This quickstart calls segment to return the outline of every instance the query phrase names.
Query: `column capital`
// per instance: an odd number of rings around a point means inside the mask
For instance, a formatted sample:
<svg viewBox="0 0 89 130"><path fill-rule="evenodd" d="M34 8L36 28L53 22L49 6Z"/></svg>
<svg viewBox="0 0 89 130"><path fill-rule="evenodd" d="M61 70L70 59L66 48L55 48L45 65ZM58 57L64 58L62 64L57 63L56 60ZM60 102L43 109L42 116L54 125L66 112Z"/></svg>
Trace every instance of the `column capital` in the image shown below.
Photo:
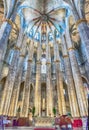
<svg viewBox="0 0 89 130"><path fill-rule="evenodd" d="M59 58L58 60L57 58L56 62L60 62Z"/></svg>
<svg viewBox="0 0 89 130"><path fill-rule="evenodd" d="M26 55L22 54L19 56L24 58L25 56Z"/></svg>
<svg viewBox="0 0 89 130"><path fill-rule="evenodd" d="M40 64L41 64L41 61L38 61L35 63Z"/></svg>
<svg viewBox="0 0 89 130"><path fill-rule="evenodd" d="M32 62L32 59L28 59L28 62Z"/></svg>
<svg viewBox="0 0 89 130"><path fill-rule="evenodd" d="M4 18L3 18L2 22L8 22L16 32L19 32L19 29L16 23L11 21L10 19Z"/></svg>
<svg viewBox="0 0 89 130"><path fill-rule="evenodd" d="M68 58L70 56L66 55L63 55L63 58Z"/></svg>
<svg viewBox="0 0 89 130"><path fill-rule="evenodd" d="M87 23L87 20L85 19L80 19L78 20L77 21L75 24L78 28L78 25L84 22L85 23Z"/></svg>
<svg viewBox="0 0 89 130"><path fill-rule="evenodd" d="M51 62L49 61L47 61L46 64L51 64Z"/></svg>
<svg viewBox="0 0 89 130"><path fill-rule="evenodd" d="M14 48L15 50L19 50L20 52L20 47L16 46Z"/></svg>
<svg viewBox="0 0 89 130"><path fill-rule="evenodd" d="M68 51L75 50L74 47L70 47L69 49L68 47Z"/></svg>
<svg viewBox="0 0 89 130"><path fill-rule="evenodd" d="M56 63L60 62L60 60L55 60L54 63Z"/></svg>

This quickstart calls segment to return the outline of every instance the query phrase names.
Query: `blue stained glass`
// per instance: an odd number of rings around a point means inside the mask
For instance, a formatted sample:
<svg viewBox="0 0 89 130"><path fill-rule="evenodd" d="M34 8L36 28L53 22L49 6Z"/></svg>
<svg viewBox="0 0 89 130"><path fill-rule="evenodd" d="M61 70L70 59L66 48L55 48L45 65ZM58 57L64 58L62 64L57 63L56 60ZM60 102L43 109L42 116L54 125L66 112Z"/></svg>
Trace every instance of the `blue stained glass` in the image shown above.
<svg viewBox="0 0 89 130"><path fill-rule="evenodd" d="M48 38L49 36L49 41L52 41L53 39L53 35L50 31Z"/></svg>

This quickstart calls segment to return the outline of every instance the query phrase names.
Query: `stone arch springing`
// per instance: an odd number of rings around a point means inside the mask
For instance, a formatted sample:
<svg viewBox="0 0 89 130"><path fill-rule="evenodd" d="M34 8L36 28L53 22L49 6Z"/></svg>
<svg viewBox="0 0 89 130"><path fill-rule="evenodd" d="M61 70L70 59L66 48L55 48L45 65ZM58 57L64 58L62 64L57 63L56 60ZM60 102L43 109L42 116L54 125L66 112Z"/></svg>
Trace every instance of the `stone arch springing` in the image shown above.
<svg viewBox="0 0 89 130"><path fill-rule="evenodd" d="M89 86L89 82L87 78L83 75L81 76L84 83L84 80Z"/></svg>

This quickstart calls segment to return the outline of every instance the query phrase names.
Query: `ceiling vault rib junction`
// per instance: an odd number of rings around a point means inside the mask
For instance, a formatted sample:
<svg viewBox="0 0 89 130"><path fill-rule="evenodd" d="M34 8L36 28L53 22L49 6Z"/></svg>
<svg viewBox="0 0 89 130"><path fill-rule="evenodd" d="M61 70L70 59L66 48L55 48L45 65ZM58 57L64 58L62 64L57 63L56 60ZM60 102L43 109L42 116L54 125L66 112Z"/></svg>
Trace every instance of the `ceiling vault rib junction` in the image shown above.
<svg viewBox="0 0 89 130"><path fill-rule="evenodd" d="M36 29L33 37L35 37L36 34L39 28L42 21L40 20L38 25Z"/></svg>
<svg viewBox="0 0 89 130"><path fill-rule="evenodd" d="M68 6L63 5L63 1L62 3L61 0L59 0L60 2L59 3L61 4L56 4L58 3L53 0L52 1L53 3L54 1L54 3L51 8L51 1L49 2L46 0L42 0L40 1L36 0L35 2L31 0L29 2L27 1L19 7L18 12L19 16L23 17L25 19L25 23L23 24L27 25L25 27L25 31L29 38L30 37L35 37L35 36L38 30L39 33L40 31L40 37L38 38L41 38L41 30L38 29L42 27L40 26L43 25L45 29L45 25L46 23L46 27L50 29L49 30L53 33L54 29L56 29L60 34L60 29L61 27L63 31L64 29L63 24L60 23L61 21L62 23L65 16L68 17L70 15L69 6L67 5ZM30 33L33 31L35 31L34 33ZM29 13L30 15L30 16L28 15ZM62 12L62 16L61 14ZM40 39L39 40L40 42Z"/></svg>

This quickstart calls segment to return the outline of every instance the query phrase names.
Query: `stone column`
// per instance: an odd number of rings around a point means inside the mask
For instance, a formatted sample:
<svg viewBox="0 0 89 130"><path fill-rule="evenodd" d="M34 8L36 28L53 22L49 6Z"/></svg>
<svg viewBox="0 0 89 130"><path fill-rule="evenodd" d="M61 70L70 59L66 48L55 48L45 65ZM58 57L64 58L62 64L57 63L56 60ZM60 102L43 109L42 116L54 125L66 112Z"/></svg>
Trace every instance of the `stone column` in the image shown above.
<svg viewBox="0 0 89 130"><path fill-rule="evenodd" d="M23 68L23 63L25 58L26 52L26 38L24 38L23 42L23 46L21 47L23 47L20 52L19 62L18 71L16 75L14 86L12 94L10 106L8 115L11 116L16 116L17 112L17 106L19 94L21 81Z"/></svg>
<svg viewBox="0 0 89 130"><path fill-rule="evenodd" d="M86 116L87 114L87 100L85 96L84 89L83 81L82 80L78 65L75 55L75 50L74 50L72 42L70 36L69 31L69 27L67 23L66 33L65 37L66 35L66 41L69 55L71 66L74 80L75 84L76 92L79 106L80 110L80 115L82 116Z"/></svg>
<svg viewBox="0 0 89 130"><path fill-rule="evenodd" d="M86 54L88 62L89 64L89 29L86 18L85 17L84 7L85 5L85 0L79 0L78 2L73 0L71 2L69 1L66 3L70 5L68 6L70 6L73 13L74 19L75 19L75 23L78 28L79 33L81 38L82 43L84 43L86 48ZM77 2L78 3L78 7L77 4L74 4Z"/></svg>
<svg viewBox="0 0 89 130"><path fill-rule="evenodd" d="M53 116L53 98L52 89L52 85L51 72L51 58L50 47L48 43L47 42L46 51L47 65L47 70L46 77L47 75L46 80L46 90L47 100L46 98L47 106L47 116Z"/></svg>
<svg viewBox="0 0 89 130"><path fill-rule="evenodd" d="M28 115L29 104L30 92L31 76L31 73L32 63L34 48L34 44L32 40L30 43L30 44L28 52L29 53L28 60L27 70L25 82L24 87L25 91L24 89L24 95L23 102L22 105L23 103L22 108L22 116L27 117Z"/></svg>
<svg viewBox="0 0 89 130"><path fill-rule="evenodd" d="M89 64L89 29L86 18L85 19L84 7L85 3L84 5L84 1L80 1L79 3L80 3L79 5L79 9L77 9L74 2L73 2L72 6L72 10L75 21L75 23L78 29L82 43L84 43L86 48L86 54L88 62Z"/></svg>
<svg viewBox="0 0 89 130"><path fill-rule="evenodd" d="M38 44L37 57L37 62L36 75L36 81L35 88L35 92L34 105L36 110L35 115L37 115L41 116L41 60L40 62L41 58L41 47L40 43L38 43L39 45Z"/></svg>
<svg viewBox="0 0 89 130"><path fill-rule="evenodd" d="M13 27L14 24L15 26L14 22L16 17L18 7L20 3L20 1L16 1L18 2L14 1L13 2L11 1L6 2L8 1L4 1L4 9L5 13L4 11L4 17L5 17L2 22L2 24L0 30L0 62L3 60L5 55L7 46L10 33ZM0 72L1 74L1 69ZM13 26L12 24L13 22Z"/></svg>
<svg viewBox="0 0 89 130"><path fill-rule="evenodd" d="M58 102L58 110L59 114L62 114L62 109L61 102L60 93L58 79L59 81L58 76L56 64L56 52L57 52L56 48L57 50L56 45L56 41L54 36L54 60L56 73L56 77L57 89ZM58 68L59 68L59 67L58 66Z"/></svg>
<svg viewBox="0 0 89 130"><path fill-rule="evenodd" d="M56 40L55 39L54 47L54 51L55 53L53 54L57 55L55 57L56 62L55 60L56 72L57 86L58 102L58 108L59 112L61 115L66 114L66 108L64 94L63 83L63 79L62 74L60 70L60 62L59 51L58 47L59 49L57 42L56 44Z"/></svg>
<svg viewBox="0 0 89 130"><path fill-rule="evenodd" d="M20 38L22 37L23 39L23 32L20 32L19 35L18 39L17 44L14 49L13 59L10 67L9 70L5 85L4 92L2 98L1 106L0 109L0 113L6 115L8 114L9 107L12 93L13 89L13 87L14 83L17 70L18 62L19 55L20 53L20 49L22 42L22 40Z"/></svg>
<svg viewBox="0 0 89 130"><path fill-rule="evenodd" d="M10 105L10 101L12 93L14 82L17 68L19 54L19 50L15 50L14 53L13 60L11 65L9 71L6 81L4 91L2 98L1 107L1 113L5 115L9 114L8 113L9 105Z"/></svg>
<svg viewBox="0 0 89 130"><path fill-rule="evenodd" d="M64 61L65 70L67 81L67 85L69 100L70 108L72 117L79 117L80 116L79 113L78 105L77 100L76 94L74 81L73 78L71 66L70 62L69 57L66 46L65 38L66 37L62 36L62 50Z"/></svg>

